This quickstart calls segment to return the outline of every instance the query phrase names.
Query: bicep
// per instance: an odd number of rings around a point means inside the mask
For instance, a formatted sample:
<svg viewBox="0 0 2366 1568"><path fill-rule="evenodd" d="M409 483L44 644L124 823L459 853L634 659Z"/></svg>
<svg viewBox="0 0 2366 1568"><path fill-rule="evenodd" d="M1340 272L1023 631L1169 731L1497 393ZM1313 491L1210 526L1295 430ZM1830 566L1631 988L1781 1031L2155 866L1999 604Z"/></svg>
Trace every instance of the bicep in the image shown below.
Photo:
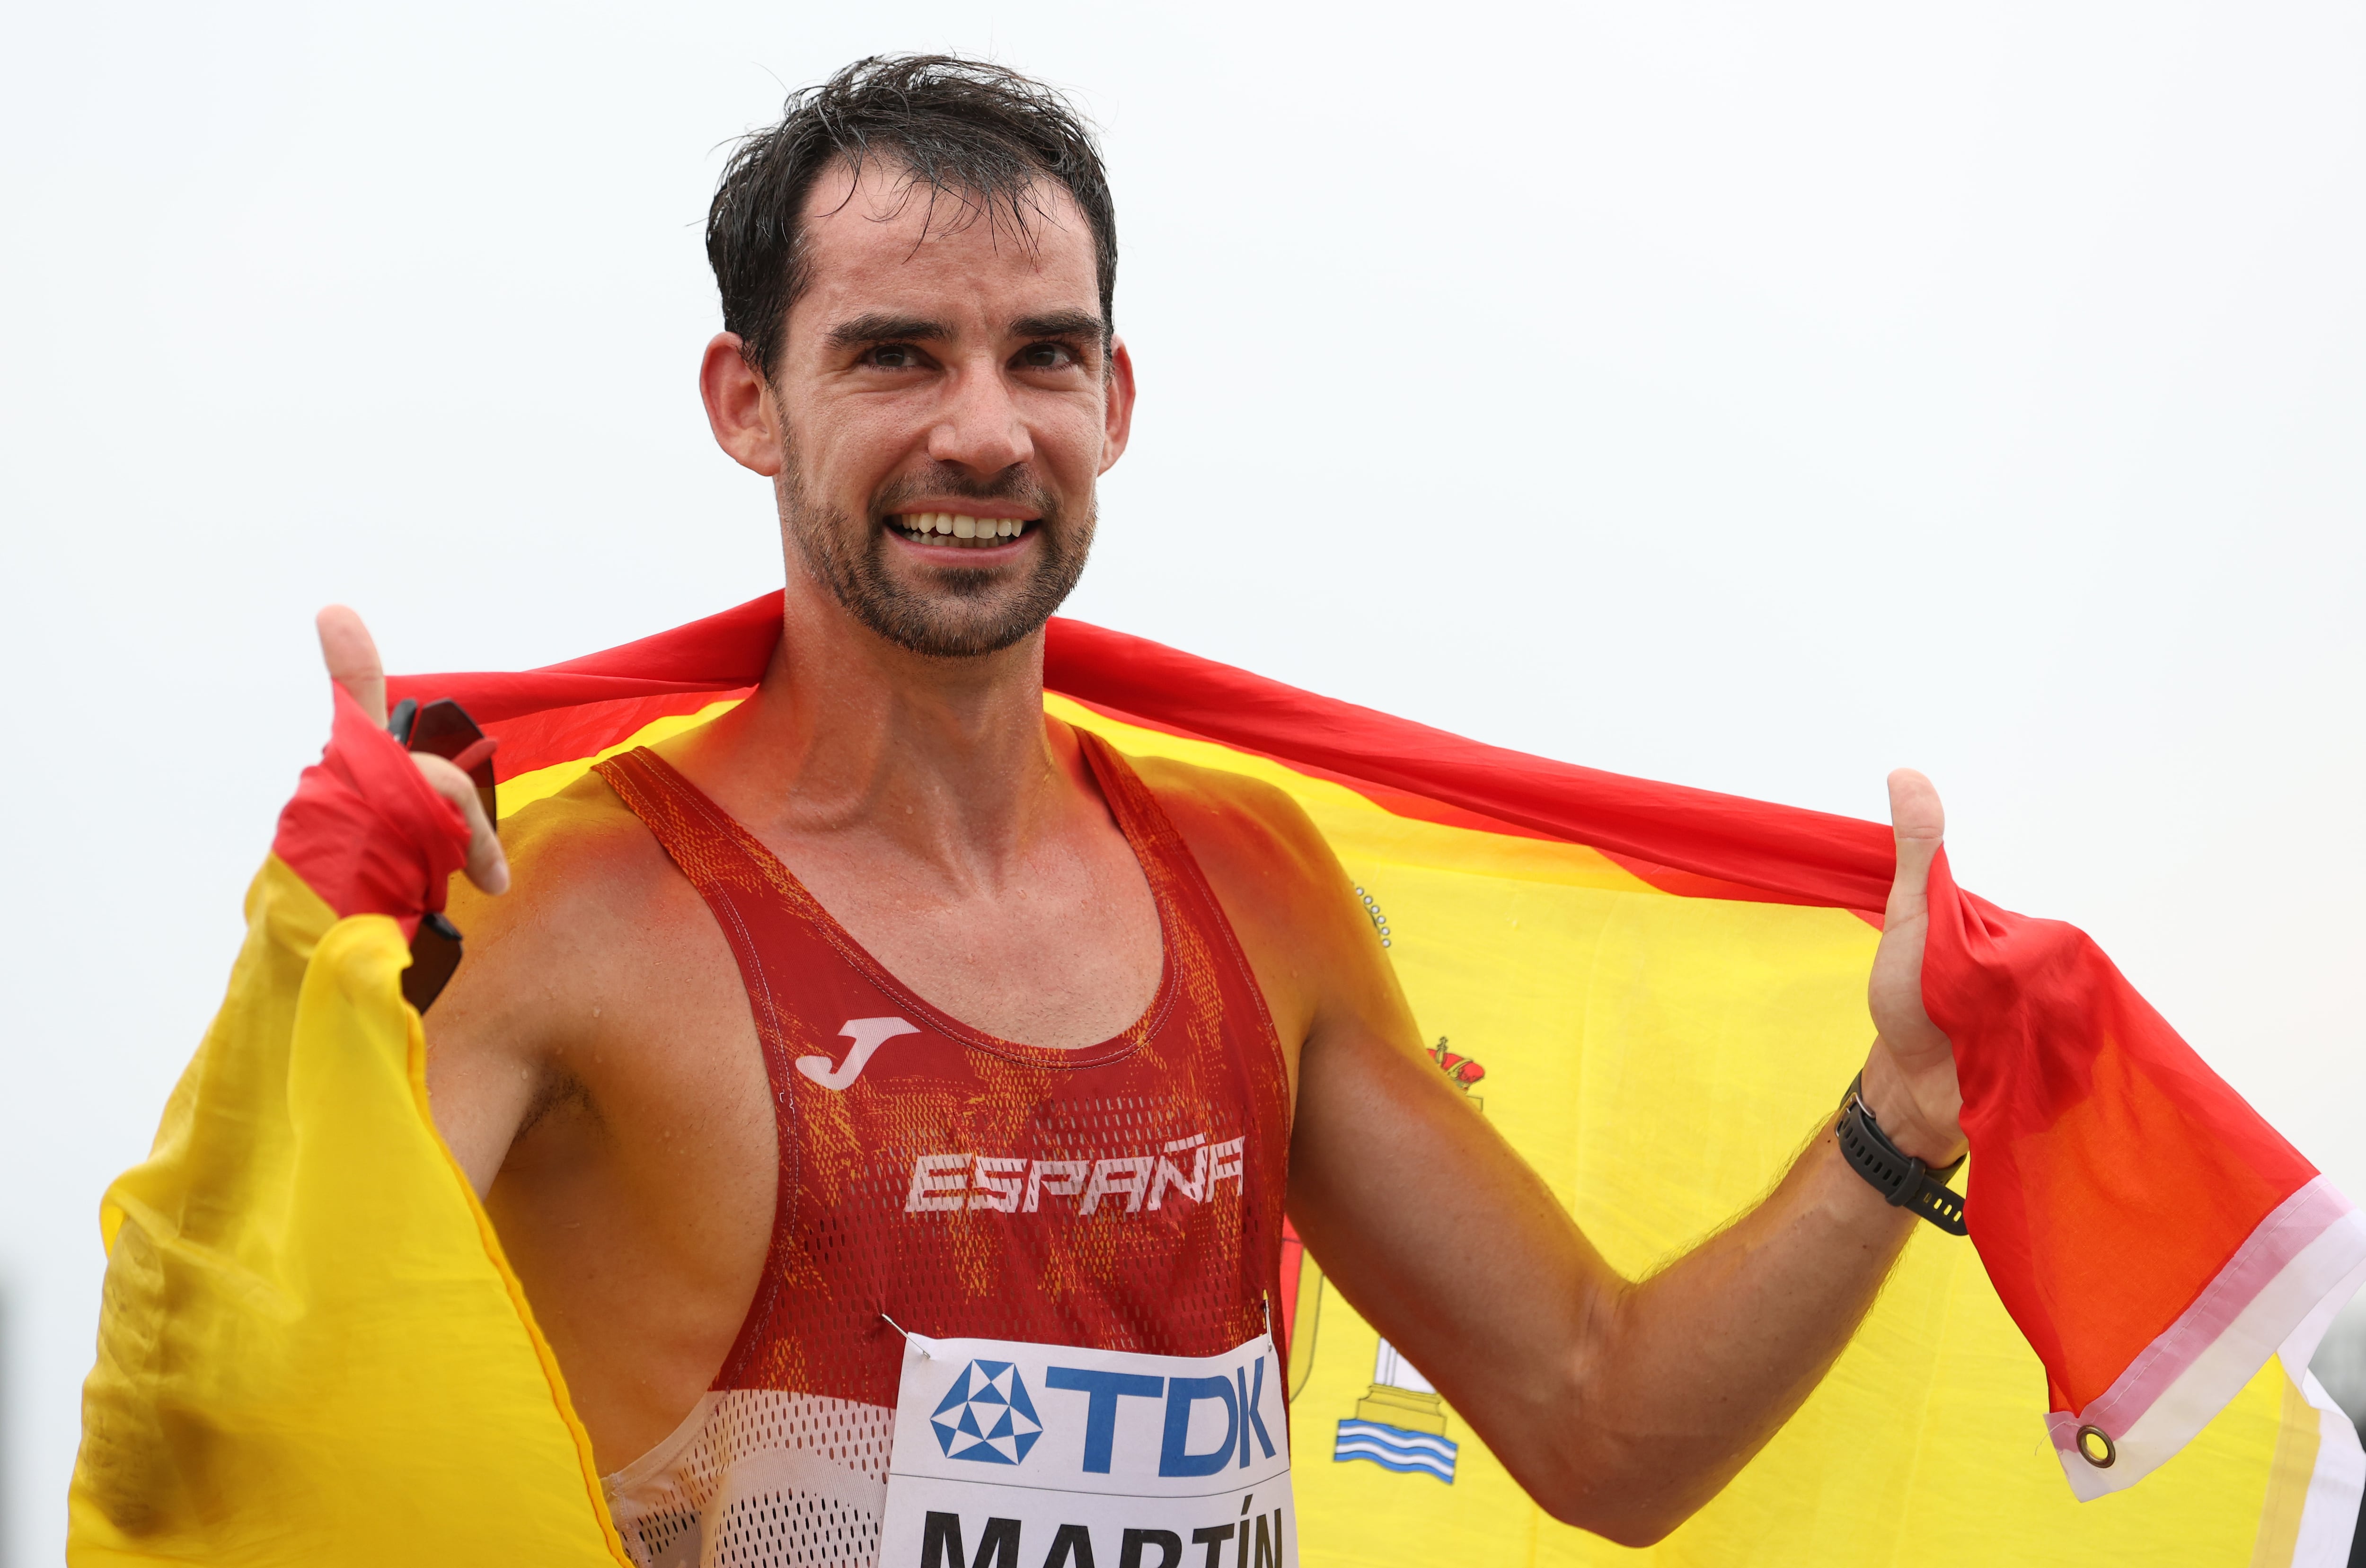
<svg viewBox="0 0 2366 1568"><path fill-rule="evenodd" d="M1441 1347L1470 1334L1546 1348L1566 1343L1624 1282L1607 1267L1538 1172L1448 1080L1421 1047L1409 1020L1377 1013L1319 1027L1303 1052L1297 1119L1292 1139L1290 1201L1294 1222L1328 1276L1426 1372L1421 1341L1433 1337Z"/></svg>
<svg viewBox="0 0 2366 1568"><path fill-rule="evenodd" d="M513 890L495 898L453 879L450 917L464 933L464 960L425 1021L426 1073L431 1111L443 1137L481 1198L488 1192L517 1141L545 1107L575 1089L585 1058L597 1062L603 1003L614 1014L620 974L637 972L624 958L644 946L651 886L671 888L680 882L652 839L593 776L503 822L503 838L513 874Z"/></svg>
<svg viewBox="0 0 2366 1568"><path fill-rule="evenodd" d="M453 1031L440 1031L431 1021L426 1072L430 1108L436 1128L480 1199L489 1191L541 1089L532 1067L471 1039L456 1043Z"/></svg>
<svg viewBox="0 0 2366 1568"><path fill-rule="evenodd" d="M1377 952L1340 957L1303 1053L1290 1166L1290 1212L1328 1280L1458 1408L1524 1482L1542 1483L1559 1462L1554 1441L1600 1358L1628 1285L1591 1245L1548 1184L1429 1059L1385 957Z"/></svg>
<svg viewBox="0 0 2366 1568"><path fill-rule="evenodd" d="M431 1112L438 1131L480 1199L487 1193L524 1125L546 1093L550 1066L546 1020L536 1017L531 1002L545 987L518 985L520 960L530 961L496 916L489 921L480 908L454 911L481 933L468 938L463 963L422 1021L426 1043L425 1072Z"/></svg>

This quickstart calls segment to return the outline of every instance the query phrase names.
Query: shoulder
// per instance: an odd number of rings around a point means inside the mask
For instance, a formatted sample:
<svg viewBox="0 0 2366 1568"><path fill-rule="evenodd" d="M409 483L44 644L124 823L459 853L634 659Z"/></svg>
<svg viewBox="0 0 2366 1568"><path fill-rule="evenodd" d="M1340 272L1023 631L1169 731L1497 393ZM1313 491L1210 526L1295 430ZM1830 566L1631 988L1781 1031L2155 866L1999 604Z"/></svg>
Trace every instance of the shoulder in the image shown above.
<svg viewBox="0 0 2366 1568"><path fill-rule="evenodd" d="M513 873L513 891L499 897L485 897L458 879L453 885L452 917L470 937L502 942L556 922L608 924L648 898L663 896L672 880L664 852L642 824L597 774L589 773L557 795L534 803L501 823L500 833Z"/></svg>
<svg viewBox="0 0 2366 1568"><path fill-rule="evenodd" d="M1281 788L1246 775L1161 758L1138 758L1128 761L1222 893L1228 883L1271 892L1301 887L1310 895L1324 891L1341 874L1330 847L1303 808Z"/></svg>
<svg viewBox="0 0 2366 1568"><path fill-rule="evenodd" d="M1241 774L1161 759L1132 760L1136 772L1166 813L1211 885L1256 974L1295 1075L1298 1049L1322 1018L1347 1010L1367 1011L1359 998L1390 992L1391 986L1346 873L1327 841L1299 803L1275 785Z"/></svg>
<svg viewBox="0 0 2366 1568"><path fill-rule="evenodd" d="M430 1057L459 1051L487 1051L512 1059L558 1056L636 984L637 972L663 955L652 934L694 931L697 897L643 825L596 774L589 774L558 795L533 804L501 823L501 835L512 869L512 891L494 898L455 877L448 914L462 934L466 957L429 1019Z"/></svg>

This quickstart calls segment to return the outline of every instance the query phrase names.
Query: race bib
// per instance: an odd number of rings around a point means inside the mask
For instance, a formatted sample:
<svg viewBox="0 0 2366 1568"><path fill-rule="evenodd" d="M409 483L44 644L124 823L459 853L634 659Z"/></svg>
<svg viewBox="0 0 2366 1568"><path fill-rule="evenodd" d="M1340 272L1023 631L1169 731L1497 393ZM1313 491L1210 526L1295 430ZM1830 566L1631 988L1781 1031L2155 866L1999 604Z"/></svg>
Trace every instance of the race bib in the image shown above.
<svg viewBox="0 0 2366 1568"><path fill-rule="evenodd" d="M894 1428L880 1558L881 1568L1296 1568L1297 1540L1290 1491L1282 1370L1265 1334L1217 1358L1176 1358L971 1338L934 1340L907 1336Z"/></svg>

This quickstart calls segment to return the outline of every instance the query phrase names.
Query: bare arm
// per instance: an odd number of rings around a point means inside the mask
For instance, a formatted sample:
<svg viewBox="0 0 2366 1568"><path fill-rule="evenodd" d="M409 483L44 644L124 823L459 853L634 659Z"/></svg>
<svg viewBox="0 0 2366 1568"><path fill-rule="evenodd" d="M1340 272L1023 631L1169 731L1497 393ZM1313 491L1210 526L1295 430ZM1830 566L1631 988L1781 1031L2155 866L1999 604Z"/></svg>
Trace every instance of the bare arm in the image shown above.
<svg viewBox="0 0 2366 1568"><path fill-rule="evenodd" d="M426 1073L432 1112L439 1132L481 1200L487 1198L519 1137L565 1081L558 1067L564 1043L553 1035L563 1017L552 991L558 965L535 952L534 916L539 912L524 900L474 897L456 890L450 915L464 936L467 957L423 1022L427 1043ZM526 864L535 859L531 845L523 847Z"/></svg>
<svg viewBox="0 0 2366 1568"><path fill-rule="evenodd" d="M1820 1130L1772 1195L1733 1224L1647 1280L1628 1281L1609 1267L1537 1174L1445 1080L1422 1049L1412 1016L1334 860L1301 818L1290 826L1265 809L1306 894L1281 898L1248 867L1254 851L1202 826L1189 834L1227 891L1255 889L1256 899L1228 897L1286 1033L1303 1041L1290 1167L1292 1219L1331 1279L1368 1320L1425 1372L1542 1506L1558 1517L1628 1545L1655 1541L1718 1493L1797 1409L1851 1337L1917 1221L1890 1206L1842 1161L1828 1128ZM1932 1165L1952 1160L1961 1145L1951 1054L1920 1008L1921 890L1939 836L1938 800L1918 774L1892 779L1901 870L1873 985L1878 1041L1867 1066L1865 1098L1900 1145ZM1376 1179L1376 1162L1432 1174L1419 1203L1403 1202L1401 1183Z"/></svg>
<svg viewBox="0 0 2366 1568"><path fill-rule="evenodd" d="M1309 1045L1292 1163L1291 1209L1297 1226L1346 1297L1434 1382L1540 1505L1556 1517L1630 1546L1656 1540L1718 1492L1797 1408L1845 1346L1916 1221L1887 1205L1842 1162L1824 1132L1770 1197L1731 1226L1648 1280L1629 1283L1609 1268L1537 1175L1423 1058L1399 1062ZM1439 1173L1419 1203L1405 1203L1368 1171L1374 1149L1399 1168Z"/></svg>
<svg viewBox="0 0 2366 1568"><path fill-rule="evenodd" d="M497 899L455 885L450 915L464 935L467 957L424 1021L431 1104L438 1129L477 1189L504 1218L494 1179L522 1175L517 1161L530 1144L544 1175L550 1161L598 1160L616 1152L607 1137L607 1109L623 1105L646 1120L661 1096L665 1064L686 1061L676 1033L693 1021L733 1049L743 1045L744 1003L715 1018L684 1001L685 976L711 972L720 956L727 978L737 978L712 920L678 918L695 899L644 830L596 778L590 777L505 821L503 831L520 890ZM695 1079L701 1090L745 1089ZM712 941L686 953L684 935ZM568 1135L557 1136L553 1121L573 1123ZM741 1002L736 985L724 993L727 1003ZM576 1114L554 1119L546 1114L564 1106Z"/></svg>
<svg viewBox="0 0 2366 1568"><path fill-rule="evenodd" d="M428 1021L430 1100L438 1128L481 1199L487 1194L519 1134L555 1082L553 1027L564 1021L564 1010L548 1006L551 986L528 984L522 969L548 980L565 961L535 935L550 928L549 897L528 903L503 897L512 882L509 856L465 773L441 757L414 753L412 760L431 785L468 818L471 831L465 882L454 881L450 911L467 936L468 957ZM345 606L330 606L315 621L328 671L374 722L383 725L387 715L385 678L376 643L359 615Z"/></svg>

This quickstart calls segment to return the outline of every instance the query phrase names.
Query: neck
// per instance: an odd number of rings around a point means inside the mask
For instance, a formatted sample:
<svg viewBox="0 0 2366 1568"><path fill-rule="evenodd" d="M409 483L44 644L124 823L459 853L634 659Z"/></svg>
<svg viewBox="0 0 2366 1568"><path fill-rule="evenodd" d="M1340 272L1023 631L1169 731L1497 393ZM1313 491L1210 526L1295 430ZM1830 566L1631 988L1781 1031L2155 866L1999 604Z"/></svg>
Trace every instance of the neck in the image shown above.
<svg viewBox="0 0 2366 1568"><path fill-rule="evenodd" d="M962 880L992 881L1076 803L1083 765L1065 727L1047 728L1042 709L1042 632L995 654L938 660L911 652L865 627L792 565L781 641L752 698L684 744L679 759L734 817L767 840L875 836Z"/></svg>

